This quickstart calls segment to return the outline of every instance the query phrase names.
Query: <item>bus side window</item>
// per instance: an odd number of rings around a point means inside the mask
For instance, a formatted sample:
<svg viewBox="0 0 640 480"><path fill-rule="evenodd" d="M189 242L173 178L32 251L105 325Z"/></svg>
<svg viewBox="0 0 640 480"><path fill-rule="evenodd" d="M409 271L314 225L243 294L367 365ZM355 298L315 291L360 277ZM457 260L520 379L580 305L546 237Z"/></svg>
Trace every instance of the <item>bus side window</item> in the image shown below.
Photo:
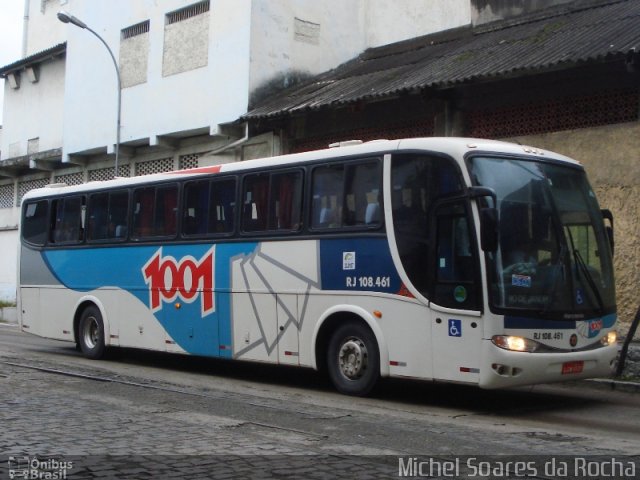
<svg viewBox="0 0 640 480"><path fill-rule="evenodd" d="M169 236L174 236L177 231L177 186L172 184L155 187L149 187L139 188L134 191L134 224L133 237L137 238Z"/></svg>
<svg viewBox="0 0 640 480"><path fill-rule="evenodd" d="M139 188L134 191L133 204L134 208L133 217L133 236L137 238L149 237L152 233L152 226L153 212L155 197L155 187L147 187L145 188Z"/></svg>
<svg viewBox="0 0 640 480"><path fill-rule="evenodd" d="M312 228L319 229L325 229L347 227L379 227L382 222L381 193L381 174L379 160L318 167L314 169L312 180Z"/></svg>
<svg viewBox="0 0 640 480"><path fill-rule="evenodd" d="M236 181L234 178L215 180L211 183L209 207L208 210L209 220L208 233L213 234L228 234L233 233L234 228L236 197Z"/></svg>
<svg viewBox="0 0 640 480"><path fill-rule="evenodd" d="M375 226L381 224L380 191L381 184L380 170L378 162L368 162L363 164L348 165L346 170L345 181L345 205L344 226Z"/></svg>
<svg viewBox="0 0 640 480"><path fill-rule="evenodd" d="M48 200L42 200L40 201L31 203L27 203L24 209L24 214L22 222L22 234L25 241L32 244L43 246L46 242L48 230Z"/></svg>
<svg viewBox="0 0 640 480"><path fill-rule="evenodd" d="M108 219L109 223L108 228L108 234L110 239L115 239L122 240L126 239L128 232L128 210L129 196L128 191L110 192L109 199Z"/></svg>
<svg viewBox="0 0 640 480"><path fill-rule="evenodd" d="M77 243L83 240L84 234L85 206L84 201L84 197L79 196L77 197L70 197L58 199L53 202L53 214L55 215L53 222L51 236L51 241L55 243Z"/></svg>
<svg viewBox="0 0 640 480"><path fill-rule="evenodd" d="M312 204L311 223L312 228L320 229L341 227L342 221L344 165L332 166L318 167L313 170L312 181L312 196L313 200Z"/></svg>
<svg viewBox="0 0 640 480"><path fill-rule="evenodd" d="M302 172L297 170L267 174L255 174L246 176L244 181L242 222L243 232L275 231L292 232L299 230L301 223L302 191Z"/></svg>
<svg viewBox="0 0 640 480"><path fill-rule="evenodd" d="M295 231L299 229L301 225L302 189L302 173L298 171L275 174L272 175L271 184L270 201L269 230Z"/></svg>
<svg viewBox="0 0 640 480"><path fill-rule="evenodd" d="M128 230L128 192L125 190L106 193L99 193L91 195L89 199L88 212L87 241L114 240L125 240Z"/></svg>
<svg viewBox="0 0 640 480"><path fill-rule="evenodd" d="M252 175L247 175L244 180L242 223L242 229L246 232L264 231L267 227L269 184L269 174L254 174Z"/></svg>
<svg viewBox="0 0 640 480"><path fill-rule="evenodd" d="M185 186L184 195L183 220L182 229L184 234L189 236L196 235L202 235L208 232L207 223L207 214L210 183L207 179L203 181L190 182Z"/></svg>
<svg viewBox="0 0 640 480"><path fill-rule="evenodd" d="M87 241L108 239L108 209L109 193L98 193L90 196L89 201L88 216L89 222L88 221Z"/></svg>
<svg viewBox="0 0 640 480"><path fill-rule="evenodd" d="M177 187L173 185L158 187L156 194L156 202L154 216L154 234L157 236L174 236L177 232Z"/></svg>

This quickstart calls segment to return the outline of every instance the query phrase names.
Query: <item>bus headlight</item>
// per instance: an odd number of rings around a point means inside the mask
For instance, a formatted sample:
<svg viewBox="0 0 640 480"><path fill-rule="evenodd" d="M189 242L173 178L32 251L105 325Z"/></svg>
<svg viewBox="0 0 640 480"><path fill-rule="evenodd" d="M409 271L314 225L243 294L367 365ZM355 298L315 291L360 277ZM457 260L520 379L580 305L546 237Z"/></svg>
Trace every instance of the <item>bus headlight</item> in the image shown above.
<svg viewBox="0 0 640 480"><path fill-rule="evenodd" d="M522 352L535 352L539 347L539 343L523 337L502 335L497 335L492 337L492 342L499 347L508 350Z"/></svg>
<svg viewBox="0 0 640 480"><path fill-rule="evenodd" d="M604 346L612 345L616 343L617 341L617 332L613 330L609 332L601 339L601 344Z"/></svg>

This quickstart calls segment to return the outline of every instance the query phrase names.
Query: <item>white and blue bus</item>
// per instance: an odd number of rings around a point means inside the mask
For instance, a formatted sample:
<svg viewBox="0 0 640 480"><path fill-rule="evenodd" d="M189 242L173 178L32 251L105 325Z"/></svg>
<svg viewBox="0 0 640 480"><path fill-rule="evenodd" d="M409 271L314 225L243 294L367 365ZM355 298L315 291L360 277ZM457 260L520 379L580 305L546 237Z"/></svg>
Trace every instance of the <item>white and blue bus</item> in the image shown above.
<svg viewBox="0 0 640 480"><path fill-rule="evenodd" d="M221 358L326 369L339 392L366 395L381 377L400 377L463 383L495 388L611 375L616 358L616 309L612 262L613 220L608 211L601 211L580 163L555 153L508 143L473 139L427 138L371 142L310 152L134 178L122 178L70 187L58 184L29 192L22 201L19 299L21 330L49 338L75 342L87 357L99 359L108 347L129 347Z"/></svg>

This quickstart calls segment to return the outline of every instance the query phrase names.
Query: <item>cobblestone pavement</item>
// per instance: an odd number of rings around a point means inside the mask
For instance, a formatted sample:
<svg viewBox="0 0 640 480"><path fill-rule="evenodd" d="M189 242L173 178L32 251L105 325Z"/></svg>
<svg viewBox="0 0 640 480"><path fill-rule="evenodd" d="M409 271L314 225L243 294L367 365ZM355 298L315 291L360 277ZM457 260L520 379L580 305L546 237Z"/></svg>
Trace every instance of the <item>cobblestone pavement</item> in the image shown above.
<svg viewBox="0 0 640 480"><path fill-rule="evenodd" d="M0 479L9 478L1 473L5 467L8 471L11 456L14 475L36 458L45 466L34 471L55 473L65 469L69 478L221 478L334 478L335 467L361 469L366 467L371 476L389 473L389 462L372 462L371 458L336 456L313 447L321 438L307 432L284 429L271 425L236 420L197 411L212 399L183 398L182 394L122 384L56 375L17 366L5 365L0 380L4 385L0 413L3 429L0 442ZM185 402L191 404L183 410L176 405Z"/></svg>
<svg viewBox="0 0 640 480"><path fill-rule="evenodd" d="M591 423L590 408L598 409L608 396L600 392L563 396L555 392L538 395L526 392L480 395L464 403L463 409L444 406L450 399L423 401L422 393L445 395L448 390L406 389L411 400L398 403L381 398L355 399L321 391L309 393L277 383L258 392L254 386L230 388L233 382L196 374L197 385L179 377L191 374L154 368L154 378L131 366L117 362L88 362L73 353L73 349L47 348L47 341L28 336L26 345L0 349L0 480L35 473L37 478L310 478L398 478L400 460L423 459L452 462L478 454L503 454L535 459L550 455L605 455L623 457L640 451L640 440L637 436L640 413L636 396L620 393L609 411L615 418L594 421L588 428L574 428L573 422L582 417ZM455 389L452 396L475 395L476 389ZM17 335L9 339L5 345L24 338ZM275 376L291 370L274 369ZM478 408L468 407L478 400Z"/></svg>

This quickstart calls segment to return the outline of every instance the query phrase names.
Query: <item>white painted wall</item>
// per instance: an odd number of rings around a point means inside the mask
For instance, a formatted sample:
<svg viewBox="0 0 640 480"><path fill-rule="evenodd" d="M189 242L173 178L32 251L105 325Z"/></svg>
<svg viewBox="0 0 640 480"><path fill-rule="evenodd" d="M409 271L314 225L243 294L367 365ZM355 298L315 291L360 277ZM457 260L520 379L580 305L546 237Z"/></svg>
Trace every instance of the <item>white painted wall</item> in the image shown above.
<svg viewBox="0 0 640 480"><path fill-rule="evenodd" d="M471 8L469 0L405 0L399 1L377 0L364 0L366 16L366 38L367 48L375 47L440 31L471 24Z"/></svg>
<svg viewBox="0 0 640 480"><path fill-rule="evenodd" d="M365 46L362 0L353 1L335 0L299 0L291 2L279 2L254 0L252 12L251 45L251 74L250 87L252 91L277 77L281 87L286 87L297 71L306 74L316 74L332 68L355 56L363 50ZM309 24L311 35L306 39L301 35L296 35L296 18L299 25L305 22ZM316 33L318 38L312 38Z"/></svg>
<svg viewBox="0 0 640 480"><path fill-rule="evenodd" d="M285 88L301 76L317 74L335 67L353 58L366 49L444 30L470 24L471 16L469 0L404 0L400 1L376 0L322 0L299 0L288 2L253 0L251 31L251 69L250 88L252 92L267 85L273 88ZM312 40L296 35L296 18L317 25L318 38Z"/></svg>
<svg viewBox="0 0 640 480"><path fill-rule="evenodd" d="M133 2L126 0L94 0L90 2L82 1L71 1L69 7L71 13L80 18L105 39L118 58L121 29L150 19L147 81L122 90L122 122L121 139L123 143L151 138L155 136L204 129L205 133L218 124L234 120L247 110L250 48L250 0L212 0L209 15L208 65L179 73L163 75L165 14L192 3L181 0L140 0ZM104 46L88 32L70 26L67 54L67 79L65 87L64 153L88 152L115 142L117 92L114 66Z"/></svg>
<svg viewBox="0 0 640 480"><path fill-rule="evenodd" d="M29 139L39 138L39 152L61 147L63 139L63 94L65 79L65 61L59 58L41 64L39 70L39 81L31 84L26 75L21 75L20 89L10 89L9 83L5 82L5 98L4 102L5 120L0 146L2 160L27 154L28 144Z"/></svg>
<svg viewBox="0 0 640 480"><path fill-rule="evenodd" d="M67 30L63 24L57 20L56 16L58 11L68 8L68 0L21 0L28 3L29 9L29 16L27 32L27 42L26 55L28 56L50 48L65 41L67 36Z"/></svg>
<svg viewBox="0 0 640 480"><path fill-rule="evenodd" d="M16 298L17 259L18 239L18 230L10 230L0 229L0 252L4 252L0 256L0 300L3 301L15 302ZM2 218L2 213L0 213L0 223L5 224ZM3 208L0 212L5 211Z"/></svg>

